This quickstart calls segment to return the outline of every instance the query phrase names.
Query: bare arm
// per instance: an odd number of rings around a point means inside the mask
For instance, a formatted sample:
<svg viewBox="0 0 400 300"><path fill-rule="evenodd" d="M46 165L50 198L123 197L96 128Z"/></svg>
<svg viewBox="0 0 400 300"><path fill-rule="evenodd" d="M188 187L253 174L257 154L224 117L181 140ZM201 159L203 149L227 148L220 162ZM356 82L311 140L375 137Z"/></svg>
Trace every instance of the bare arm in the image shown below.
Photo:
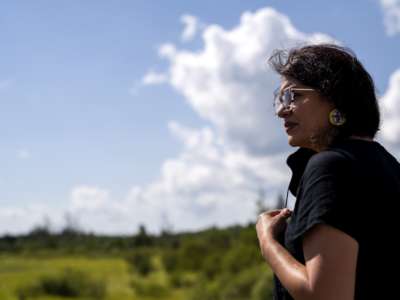
<svg viewBox="0 0 400 300"><path fill-rule="evenodd" d="M303 250L306 262L306 266L308 277L308 284L310 291L314 297L311 299L340 299L347 300L354 299L354 295L356 276L356 271L358 252L358 242L345 233L331 226L323 224L319 224L312 228L306 235L303 241Z"/></svg>
<svg viewBox="0 0 400 300"><path fill-rule="evenodd" d="M319 224L312 228L305 236L303 242L303 249L306 262L305 265L297 261L274 237L288 215L282 212L274 212L264 213L257 223L257 232L260 243L261 251L265 259L284 286L296 300L305 300L322 299L327 300L334 299L349 300L354 298L355 274L358 251L358 243L352 238L346 234L328 225Z"/></svg>

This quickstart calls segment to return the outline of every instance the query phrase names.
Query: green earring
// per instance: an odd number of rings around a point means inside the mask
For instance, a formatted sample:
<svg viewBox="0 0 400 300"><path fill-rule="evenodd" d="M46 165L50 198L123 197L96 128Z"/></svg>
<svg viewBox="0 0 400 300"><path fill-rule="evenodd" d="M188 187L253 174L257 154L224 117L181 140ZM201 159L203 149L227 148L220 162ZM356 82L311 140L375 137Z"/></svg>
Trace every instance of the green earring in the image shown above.
<svg viewBox="0 0 400 300"><path fill-rule="evenodd" d="M338 109L333 109L329 114L329 120L332 125L337 126L342 126L346 121L346 119Z"/></svg>

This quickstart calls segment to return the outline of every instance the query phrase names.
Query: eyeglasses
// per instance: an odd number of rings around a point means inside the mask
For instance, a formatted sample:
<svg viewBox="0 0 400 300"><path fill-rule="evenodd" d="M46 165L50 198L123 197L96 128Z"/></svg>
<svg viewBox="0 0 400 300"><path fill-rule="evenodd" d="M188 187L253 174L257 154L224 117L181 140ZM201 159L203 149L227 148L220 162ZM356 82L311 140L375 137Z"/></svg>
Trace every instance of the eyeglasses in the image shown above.
<svg viewBox="0 0 400 300"><path fill-rule="evenodd" d="M315 89L309 88L297 88L289 87L280 92L278 88L274 93L274 102L273 104L275 109L275 113L278 114L278 113L282 108L287 109L291 109L293 103L296 99L296 91L315 91Z"/></svg>

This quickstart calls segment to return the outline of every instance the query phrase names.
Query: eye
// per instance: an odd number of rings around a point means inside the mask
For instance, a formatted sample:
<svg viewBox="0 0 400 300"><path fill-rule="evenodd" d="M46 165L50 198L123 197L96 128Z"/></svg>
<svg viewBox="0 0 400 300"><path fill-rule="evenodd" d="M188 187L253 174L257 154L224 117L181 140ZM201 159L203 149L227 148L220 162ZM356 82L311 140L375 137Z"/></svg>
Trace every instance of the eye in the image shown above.
<svg viewBox="0 0 400 300"><path fill-rule="evenodd" d="M301 93L293 91L291 91L291 99L294 100L295 100L299 97L301 97Z"/></svg>

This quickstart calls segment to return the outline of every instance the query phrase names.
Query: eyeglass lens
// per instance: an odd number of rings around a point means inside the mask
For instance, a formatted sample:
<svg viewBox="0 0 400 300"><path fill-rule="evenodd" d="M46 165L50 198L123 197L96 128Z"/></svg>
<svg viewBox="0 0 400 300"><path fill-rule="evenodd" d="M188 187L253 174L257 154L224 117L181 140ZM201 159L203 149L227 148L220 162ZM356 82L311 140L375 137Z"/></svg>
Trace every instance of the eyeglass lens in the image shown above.
<svg viewBox="0 0 400 300"><path fill-rule="evenodd" d="M281 93L278 92L275 94L274 105L277 113L282 107L282 106L286 108L289 106L293 99L293 95L291 90L290 88L285 90Z"/></svg>

